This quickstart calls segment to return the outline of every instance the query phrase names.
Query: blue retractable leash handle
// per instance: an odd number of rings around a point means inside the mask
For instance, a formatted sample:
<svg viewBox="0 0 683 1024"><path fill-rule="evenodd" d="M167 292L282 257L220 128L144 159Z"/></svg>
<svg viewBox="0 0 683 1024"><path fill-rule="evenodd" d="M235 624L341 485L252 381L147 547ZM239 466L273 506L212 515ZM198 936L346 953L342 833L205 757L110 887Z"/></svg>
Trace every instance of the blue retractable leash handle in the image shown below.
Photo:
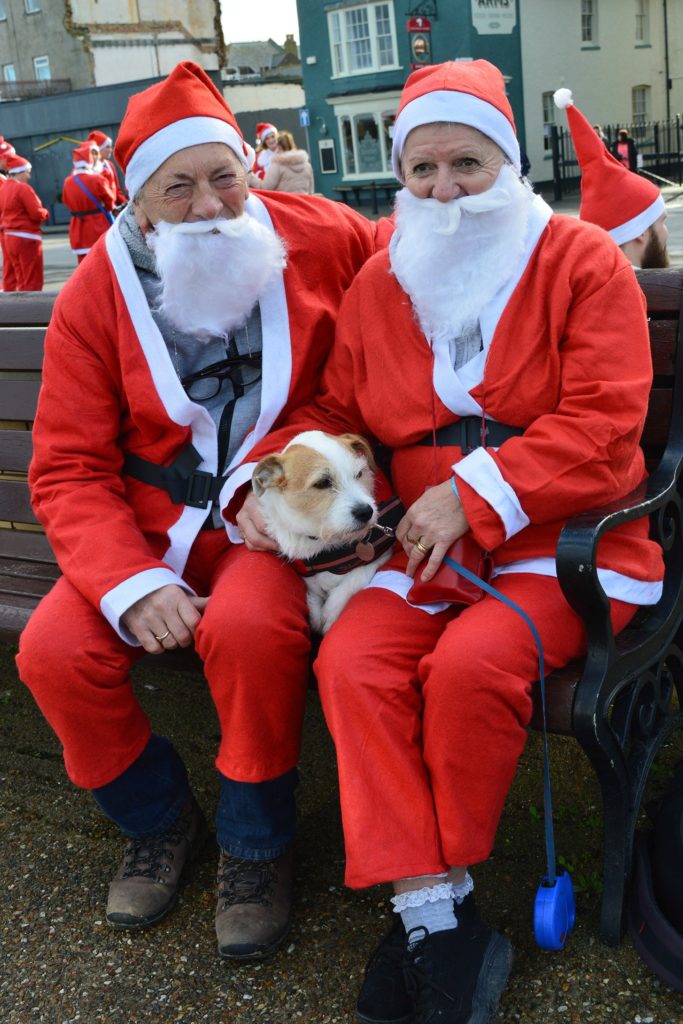
<svg viewBox="0 0 683 1024"><path fill-rule="evenodd" d="M543 731L544 780L544 812L547 871L537 891L534 907L534 930L537 943L542 948L548 950L562 950L575 922L575 899L570 875L566 872L557 875L556 865L546 720L546 703L544 658L541 640L533 621L522 608L446 554L444 561L451 569L482 588L485 592L506 604L523 617L532 632L539 654L539 673L541 692Z"/></svg>

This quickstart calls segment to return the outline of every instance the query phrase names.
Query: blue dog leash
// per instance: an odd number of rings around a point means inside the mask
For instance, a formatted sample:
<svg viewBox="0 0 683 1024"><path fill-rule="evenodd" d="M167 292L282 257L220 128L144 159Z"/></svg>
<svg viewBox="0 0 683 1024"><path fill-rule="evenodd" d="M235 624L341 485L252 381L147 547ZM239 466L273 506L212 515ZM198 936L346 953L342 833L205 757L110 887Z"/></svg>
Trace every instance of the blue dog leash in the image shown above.
<svg viewBox="0 0 683 1024"><path fill-rule="evenodd" d="M521 607L446 554L443 560L454 571L478 586L488 594L507 605L521 616L529 627L537 647L539 658L539 674L541 694L543 732L544 784L544 816L547 871L537 891L534 907L534 930L537 943L542 949L555 950L563 948L575 922L575 901L570 875L566 872L557 875L548 748L544 656L541 640L533 621Z"/></svg>

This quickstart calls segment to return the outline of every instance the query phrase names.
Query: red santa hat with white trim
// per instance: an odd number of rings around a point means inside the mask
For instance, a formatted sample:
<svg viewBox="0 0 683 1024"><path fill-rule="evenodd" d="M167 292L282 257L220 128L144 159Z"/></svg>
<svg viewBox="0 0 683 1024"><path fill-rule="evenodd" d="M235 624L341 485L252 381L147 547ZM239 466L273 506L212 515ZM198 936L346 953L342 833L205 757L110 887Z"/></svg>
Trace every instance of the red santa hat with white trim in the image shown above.
<svg viewBox="0 0 683 1024"><path fill-rule="evenodd" d="M94 142L100 150L108 146L112 146L112 139L103 132L98 130L92 130L88 135L88 141Z"/></svg>
<svg viewBox="0 0 683 1024"><path fill-rule="evenodd" d="M75 170L88 170L92 169L94 151L91 142L86 141L82 143L77 147L72 150L72 154L73 166Z"/></svg>
<svg viewBox="0 0 683 1024"><path fill-rule="evenodd" d="M565 87L554 92L554 100L557 107L566 111L575 151L581 171L581 190L580 219L598 225L608 232L617 245L622 245L638 237L656 222L666 209L660 190L652 181L629 170L609 152L591 124L574 104L571 91Z"/></svg>
<svg viewBox="0 0 683 1024"><path fill-rule="evenodd" d="M127 192L132 199L153 173L173 154L188 147L209 143L224 143L234 152L246 170L250 169L254 160L254 151L245 141L232 112L222 95L202 68L193 62L187 61L178 64L164 81L130 97L120 128L115 147L115 158L124 171Z"/></svg>
<svg viewBox="0 0 683 1024"><path fill-rule="evenodd" d="M14 155L16 151L13 145L9 142L5 140L3 136L0 136L0 160L4 160L7 156Z"/></svg>
<svg viewBox="0 0 683 1024"><path fill-rule="evenodd" d="M268 123L257 123L255 131L256 135L256 139L262 143L265 142L265 139L272 134L277 134L277 129L275 125Z"/></svg>
<svg viewBox="0 0 683 1024"><path fill-rule="evenodd" d="M438 122L457 122L477 129L497 144L511 163L519 170L521 159L512 109L505 92L505 80L499 69L486 60L451 61L418 69L409 76L403 89L393 131L392 164L397 179L403 181L401 161L404 146L409 133L418 126Z"/></svg>
<svg viewBox="0 0 683 1024"><path fill-rule="evenodd" d="M5 165L7 173L11 175L15 175L32 169L31 163L25 158L14 152L4 157Z"/></svg>

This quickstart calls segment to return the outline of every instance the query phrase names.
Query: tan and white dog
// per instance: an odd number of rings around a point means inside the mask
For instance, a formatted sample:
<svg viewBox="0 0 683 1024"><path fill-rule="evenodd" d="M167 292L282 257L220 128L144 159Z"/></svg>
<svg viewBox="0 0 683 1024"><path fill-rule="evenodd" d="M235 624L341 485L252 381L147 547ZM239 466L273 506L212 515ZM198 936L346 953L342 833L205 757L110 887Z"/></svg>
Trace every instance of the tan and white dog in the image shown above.
<svg viewBox="0 0 683 1024"><path fill-rule="evenodd" d="M336 619L349 599L369 582L378 568L391 556L391 545L376 558L373 545L367 541L377 521L378 510L374 495L374 473L376 466L368 443L361 437L348 434L337 437L315 430L297 434L280 454L270 455L259 462L253 471L252 486L258 498L268 534L278 543L281 553L290 560L314 560L323 552L331 552L330 560L322 559L322 565L335 563L335 553L349 546L355 553L355 568L332 571L314 569L312 576L303 565L311 625L316 632L325 633Z"/></svg>

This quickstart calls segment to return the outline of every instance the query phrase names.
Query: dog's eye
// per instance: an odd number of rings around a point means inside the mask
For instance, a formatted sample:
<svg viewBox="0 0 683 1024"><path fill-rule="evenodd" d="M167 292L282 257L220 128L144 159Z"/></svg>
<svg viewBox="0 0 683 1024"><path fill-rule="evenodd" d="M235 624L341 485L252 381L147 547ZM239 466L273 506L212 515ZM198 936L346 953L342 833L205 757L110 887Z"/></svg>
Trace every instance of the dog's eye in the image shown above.
<svg viewBox="0 0 683 1024"><path fill-rule="evenodd" d="M329 477L323 477L315 482L313 485L314 488L322 490L332 487L332 479Z"/></svg>
<svg viewBox="0 0 683 1024"><path fill-rule="evenodd" d="M365 469L362 469L358 471L355 476L356 479L360 479L362 477L364 470Z"/></svg>

